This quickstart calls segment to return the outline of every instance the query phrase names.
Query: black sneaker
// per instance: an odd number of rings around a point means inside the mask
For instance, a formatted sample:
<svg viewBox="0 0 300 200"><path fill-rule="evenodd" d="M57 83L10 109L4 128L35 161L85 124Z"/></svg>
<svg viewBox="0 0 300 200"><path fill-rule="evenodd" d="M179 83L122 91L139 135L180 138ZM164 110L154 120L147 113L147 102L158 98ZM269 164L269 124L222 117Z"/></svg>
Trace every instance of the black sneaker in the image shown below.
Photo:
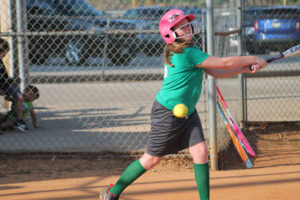
<svg viewBox="0 0 300 200"><path fill-rule="evenodd" d="M26 123L22 120L15 122L14 127L15 128L22 132L26 132L28 129Z"/></svg>
<svg viewBox="0 0 300 200"><path fill-rule="evenodd" d="M119 199L119 195L118 195L114 197L113 198L113 193L112 193L108 190L113 187L113 183L112 185L111 183L109 187L102 190L100 194L100 199L103 200L117 200Z"/></svg>

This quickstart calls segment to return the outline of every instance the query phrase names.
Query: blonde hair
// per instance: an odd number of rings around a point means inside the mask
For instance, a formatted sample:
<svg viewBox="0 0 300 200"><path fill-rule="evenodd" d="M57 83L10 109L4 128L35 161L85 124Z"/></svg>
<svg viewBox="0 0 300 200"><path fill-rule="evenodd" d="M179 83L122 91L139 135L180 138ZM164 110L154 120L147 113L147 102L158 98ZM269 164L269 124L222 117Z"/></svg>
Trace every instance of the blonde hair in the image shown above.
<svg viewBox="0 0 300 200"><path fill-rule="evenodd" d="M176 41L170 44L167 44L164 49L164 59L165 63L166 63L171 66L175 66L170 62L170 60L173 52L174 53L184 53L183 48L186 48L194 46L194 43L190 41L183 42L179 41Z"/></svg>

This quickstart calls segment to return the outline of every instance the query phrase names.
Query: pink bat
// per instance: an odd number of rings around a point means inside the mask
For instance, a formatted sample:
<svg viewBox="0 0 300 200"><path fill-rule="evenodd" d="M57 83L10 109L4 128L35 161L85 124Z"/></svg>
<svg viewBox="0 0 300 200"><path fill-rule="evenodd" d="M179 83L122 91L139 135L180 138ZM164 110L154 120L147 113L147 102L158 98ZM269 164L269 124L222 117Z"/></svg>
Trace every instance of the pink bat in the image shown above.
<svg viewBox="0 0 300 200"><path fill-rule="evenodd" d="M239 127L234 119L231 114L229 110L226 102L223 97L219 88L219 86L216 86L218 96L219 96L222 102L222 103L226 110L227 114L229 118L229 121L236 135L240 140L243 144L247 152L252 156L256 156L256 154L246 138Z"/></svg>

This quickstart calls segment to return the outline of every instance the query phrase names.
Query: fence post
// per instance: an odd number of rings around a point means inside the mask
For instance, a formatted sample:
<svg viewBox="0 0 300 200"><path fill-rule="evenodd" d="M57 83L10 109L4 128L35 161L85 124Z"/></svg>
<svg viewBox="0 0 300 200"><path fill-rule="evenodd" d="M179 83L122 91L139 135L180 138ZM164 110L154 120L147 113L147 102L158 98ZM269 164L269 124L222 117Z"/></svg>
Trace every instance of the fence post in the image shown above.
<svg viewBox="0 0 300 200"><path fill-rule="evenodd" d="M22 92L23 91L26 85L26 80L25 65L24 46L25 40L24 36L20 35L18 35L17 38L18 57L19 71L19 76L21 80L21 84L20 88ZM17 31L18 33L22 33L24 30L24 11L23 13L24 3L26 1L21 0L17 0L16 2L16 6L17 24Z"/></svg>
<svg viewBox="0 0 300 200"><path fill-rule="evenodd" d="M211 169L214 170L218 170L218 154L217 147L216 120L216 94L215 87L216 85L214 77L213 77L209 75L208 78L208 95L209 117L209 137L210 153ZM207 8L207 40L208 54L210 55L214 55L214 26L213 17L214 19L213 10L213 5L214 1L212 0L206 0Z"/></svg>
<svg viewBox="0 0 300 200"><path fill-rule="evenodd" d="M246 112L245 105L245 79L243 74L239 74L238 76L239 84L239 94L240 98L239 107L239 119L240 123L239 124L241 128L244 128L245 124L245 116ZM244 7L243 3L244 4L242 0L237 0L237 24L242 31L238 35L238 55L245 55L244 51L242 39L244 35L244 26L243 28L244 20L243 15Z"/></svg>
<svg viewBox="0 0 300 200"><path fill-rule="evenodd" d="M11 77L14 77L15 58L15 39L12 35L10 38L10 71L9 73ZM13 33L14 32L13 15L13 4L12 0L9 0L8 3L8 10L9 26L9 33Z"/></svg>

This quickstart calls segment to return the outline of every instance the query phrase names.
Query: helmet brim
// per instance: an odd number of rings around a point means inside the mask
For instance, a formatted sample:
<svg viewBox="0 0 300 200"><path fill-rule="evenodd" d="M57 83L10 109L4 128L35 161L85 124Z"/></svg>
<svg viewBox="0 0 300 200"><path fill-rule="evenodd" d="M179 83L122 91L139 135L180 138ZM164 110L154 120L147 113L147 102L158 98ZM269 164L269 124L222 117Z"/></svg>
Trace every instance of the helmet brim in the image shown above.
<svg viewBox="0 0 300 200"><path fill-rule="evenodd" d="M179 18L174 21L171 28L178 24L180 21L186 18L191 22L192 21L195 19L195 15L191 14L187 15L181 16Z"/></svg>

